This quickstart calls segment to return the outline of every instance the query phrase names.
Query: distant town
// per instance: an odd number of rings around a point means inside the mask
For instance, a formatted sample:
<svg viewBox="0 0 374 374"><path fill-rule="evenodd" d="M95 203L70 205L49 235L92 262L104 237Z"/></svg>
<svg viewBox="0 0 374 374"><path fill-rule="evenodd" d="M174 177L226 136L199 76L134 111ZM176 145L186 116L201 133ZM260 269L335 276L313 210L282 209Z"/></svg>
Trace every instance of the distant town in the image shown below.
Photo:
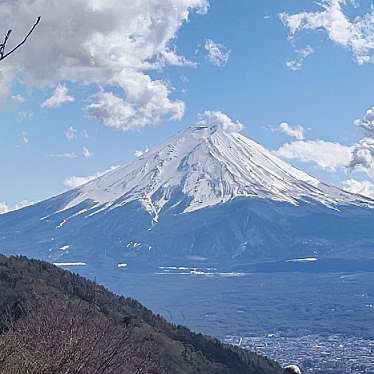
<svg viewBox="0 0 374 374"><path fill-rule="evenodd" d="M303 371L303 373L321 374L370 373L374 373L374 340L364 339L357 337L346 337L338 335L321 336L315 335L308 335L300 337L293 337L283 336L279 333L262 336L251 336L247 337L233 336L225 336L224 342L235 345L256 352L274 359L282 364L297 364Z"/></svg>

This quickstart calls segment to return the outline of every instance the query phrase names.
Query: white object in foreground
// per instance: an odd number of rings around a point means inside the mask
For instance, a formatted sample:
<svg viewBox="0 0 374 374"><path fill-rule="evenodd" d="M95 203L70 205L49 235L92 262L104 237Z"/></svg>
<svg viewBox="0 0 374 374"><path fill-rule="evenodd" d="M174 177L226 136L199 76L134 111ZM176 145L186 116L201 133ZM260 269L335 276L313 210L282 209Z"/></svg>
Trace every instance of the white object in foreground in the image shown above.
<svg viewBox="0 0 374 374"><path fill-rule="evenodd" d="M299 367L295 365L288 365L290 366L286 366L283 370L283 374L301 374L301 371Z"/></svg>

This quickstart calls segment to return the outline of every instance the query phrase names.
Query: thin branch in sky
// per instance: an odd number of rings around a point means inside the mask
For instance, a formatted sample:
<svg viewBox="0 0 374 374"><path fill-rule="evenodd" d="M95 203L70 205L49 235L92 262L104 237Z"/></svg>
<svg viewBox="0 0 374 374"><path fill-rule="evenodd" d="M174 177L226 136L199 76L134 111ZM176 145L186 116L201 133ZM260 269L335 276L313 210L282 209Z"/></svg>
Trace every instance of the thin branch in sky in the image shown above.
<svg viewBox="0 0 374 374"><path fill-rule="evenodd" d="M3 43L0 44L0 61L4 60L6 58L13 53L23 45L27 42L28 39L34 31L35 29L38 25L40 23L41 17L39 16L33 26L25 37L21 42L8 52L6 52L6 46L10 36L12 32L12 30L8 30Z"/></svg>

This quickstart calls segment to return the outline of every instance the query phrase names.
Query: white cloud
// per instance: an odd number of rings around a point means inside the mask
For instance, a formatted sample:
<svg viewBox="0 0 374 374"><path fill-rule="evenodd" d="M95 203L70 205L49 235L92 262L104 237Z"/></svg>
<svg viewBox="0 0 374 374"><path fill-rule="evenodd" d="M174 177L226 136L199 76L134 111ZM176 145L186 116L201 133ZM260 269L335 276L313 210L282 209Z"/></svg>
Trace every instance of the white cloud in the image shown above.
<svg viewBox="0 0 374 374"><path fill-rule="evenodd" d="M72 141L76 139L77 137L77 133L78 131L74 128L71 126L65 131L65 136L68 141Z"/></svg>
<svg viewBox="0 0 374 374"><path fill-rule="evenodd" d="M21 209L25 207L30 206L34 204L35 204L35 202L27 200L22 200L24 201L21 201L17 203L16 204L12 209L12 210L16 210Z"/></svg>
<svg viewBox="0 0 374 374"><path fill-rule="evenodd" d="M230 57L231 51L223 45L219 43L217 43L210 39L206 39L204 47L207 53L207 57L210 62L219 67L225 66L228 62Z"/></svg>
<svg viewBox="0 0 374 374"><path fill-rule="evenodd" d="M149 74L152 69L160 69L166 65L194 65L185 58L176 54L175 42L177 33L193 12L205 14L208 8L208 0L32 0L26 7L23 0L5 0L0 2L0 22L3 29L16 27L11 40L20 40L29 25L33 24L35 15L41 15L42 21L33 35L32 41L8 59L3 61L2 70L7 72L0 77L0 97L8 94L13 79L17 76L29 87L48 87L64 82L99 87L99 93L92 97L87 112L105 125L117 129L136 129L165 120L179 120L184 112L184 104L170 97L171 93L166 83L161 80L153 80ZM57 101L52 101L45 106L55 106ZM105 104L109 104L110 108L106 110Z"/></svg>
<svg viewBox="0 0 374 374"><path fill-rule="evenodd" d="M27 133L24 131L22 131L21 136L21 141L23 145L25 145L29 143L29 139Z"/></svg>
<svg viewBox="0 0 374 374"><path fill-rule="evenodd" d="M342 183L342 188L347 191L356 194L358 194L374 199L374 185L372 182L368 181L359 181L354 179L350 179L345 181Z"/></svg>
<svg viewBox="0 0 374 374"><path fill-rule="evenodd" d="M9 206L5 203L7 202L1 202L0 200L0 214L3 214L9 212L10 210Z"/></svg>
<svg viewBox="0 0 374 374"><path fill-rule="evenodd" d="M82 149L82 153L83 157L87 159L92 157L94 155L87 149L89 148L83 147Z"/></svg>
<svg viewBox="0 0 374 374"><path fill-rule="evenodd" d="M364 137L350 147L335 143L320 140L308 141L304 141L304 131L302 127L290 127L287 123L283 123L279 126L281 131L300 140L282 145L275 153L279 156L288 159L293 159L305 162L313 162L325 169L331 170L335 170L339 168L344 168L350 171L363 172L374 178L374 107L368 109L363 117L354 121L355 125L363 130Z"/></svg>
<svg viewBox="0 0 374 374"><path fill-rule="evenodd" d="M315 52L313 48L309 46L299 50L296 50L297 58L293 60L287 61L286 65L290 70L295 71L300 70L303 66L305 59L311 55Z"/></svg>
<svg viewBox="0 0 374 374"><path fill-rule="evenodd" d="M78 187L91 181L109 172L118 168L118 166L113 166L107 170L103 172L99 172L93 175L89 176L73 176L65 179L64 184L67 188L71 188L72 189Z"/></svg>
<svg viewBox="0 0 374 374"><path fill-rule="evenodd" d="M366 113L361 119L357 119L355 122L356 126L363 129L364 130L369 134L374 135L374 107L369 108Z"/></svg>
<svg viewBox="0 0 374 374"><path fill-rule="evenodd" d="M296 141L282 145L275 153L277 156L291 160L298 160L304 162L310 162L315 163L321 168L333 171L339 168L349 167L352 159L351 148L338 143L328 142L320 140L312 140L310 141Z"/></svg>
<svg viewBox="0 0 374 374"><path fill-rule="evenodd" d="M50 153L49 157L54 158L61 158L74 159L80 157L74 152L69 152L67 153L51 154Z"/></svg>
<svg viewBox="0 0 374 374"><path fill-rule="evenodd" d="M285 13L280 14L281 21L288 29L290 38L292 41L297 33L304 30L323 30L334 43L350 50L358 64L374 63L374 10L373 6L369 12L352 20L345 14L345 7L350 3L357 6L356 1L348 0L322 0L317 3L321 8L321 11L311 12L303 12L292 15Z"/></svg>
<svg viewBox="0 0 374 374"><path fill-rule="evenodd" d="M353 146L352 156L352 160L350 165L353 170L363 171L364 172L371 176L374 176L374 107L368 109L362 118L355 121L356 126L363 130L363 132L365 135L362 139Z"/></svg>
<svg viewBox="0 0 374 374"><path fill-rule="evenodd" d="M53 95L41 104L42 109L43 108L56 108L61 106L66 103L72 102L76 99L68 94L68 88L64 85L58 84L54 91Z"/></svg>
<svg viewBox="0 0 374 374"><path fill-rule="evenodd" d="M352 159L350 165L351 168L356 170L363 171L369 174L374 176L374 138L368 137L364 137L366 138L361 139L358 143L354 145L352 152Z"/></svg>
<svg viewBox="0 0 374 374"><path fill-rule="evenodd" d="M12 102L19 104L21 104L25 102L26 102L26 100L22 95L18 94L14 95L12 95L11 98Z"/></svg>
<svg viewBox="0 0 374 374"><path fill-rule="evenodd" d="M140 157L146 153L150 152L149 151L149 149L147 146L145 150L138 150L134 152L134 156L136 157Z"/></svg>
<svg viewBox="0 0 374 374"><path fill-rule="evenodd" d="M130 78L131 73L127 76L126 93L126 100L113 94L112 92L100 92L90 99L93 101L87 106L86 110L89 116L94 118L108 127L125 131L129 130L142 128L150 124L159 122L163 119L179 120L183 117L185 109L184 103L178 100L172 102L169 98L169 91L165 85L160 81L154 81L148 76L143 74L133 73L131 83Z"/></svg>
<svg viewBox="0 0 374 374"><path fill-rule="evenodd" d="M363 130L363 138L353 146L352 151L352 160L350 165L351 169L361 171L366 173L371 176L374 176L374 107L369 108L363 117L354 121L355 125L359 128Z"/></svg>
<svg viewBox="0 0 374 374"><path fill-rule="evenodd" d="M28 200L24 200L17 203L13 206L9 206L6 202L1 202L0 200L0 214L3 214L16 210L29 206L33 205L35 203Z"/></svg>
<svg viewBox="0 0 374 374"><path fill-rule="evenodd" d="M100 176L101 174L99 173L92 176L83 176L81 177L77 176L73 176L65 179L64 184L67 188L75 188L87 183L92 180Z"/></svg>
<svg viewBox="0 0 374 374"><path fill-rule="evenodd" d="M284 122L279 125L279 127L280 131L291 137L295 138L299 140L303 140L304 138L304 128L301 126L295 126L293 127L288 124L289 123Z"/></svg>
<svg viewBox="0 0 374 374"><path fill-rule="evenodd" d="M182 67L192 67L196 68L198 63L190 61L183 56L179 56L176 52L175 50L167 49L166 50L161 52L158 63L160 67L164 66L165 65L170 65Z"/></svg>
<svg viewBox="0 0 374 374"><path fill-rule="evenodd" d="M93 154L87 147L83 147L81 151L82 152L76 153L78 152L71 152L52 154L47 155L52 158L57 158L76 159L82 157L86 159L90 158L94 155Z"/></svg>
<svg viewBox="0 0 374 374"><path fill-rule="evenodd" d="M203 113L198 115L198 120L197 124L201 126L208 126L215 125L219 126L224 130L230 132L240 132L244 127L242 123L238 121L234 122L224 113L220 111L206 111Z"/></svg>

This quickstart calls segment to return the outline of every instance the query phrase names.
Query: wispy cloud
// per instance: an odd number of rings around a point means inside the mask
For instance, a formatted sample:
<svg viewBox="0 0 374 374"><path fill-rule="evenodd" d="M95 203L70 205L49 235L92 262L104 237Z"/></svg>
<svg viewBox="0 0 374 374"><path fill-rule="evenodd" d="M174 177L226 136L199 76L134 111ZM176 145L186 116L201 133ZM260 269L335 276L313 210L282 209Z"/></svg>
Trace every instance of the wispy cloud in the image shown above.
<svg viewBox="0 0 374 374"><path fill-rule="evenodd" d="M362 118L355 120L355 125L362 129L370 135L374 136L374 106L367 110L365 114Z"/></svg>
<svg viewBox="0 0 374 374"><path fill-rule="evenodd" d="M3 201L2 203L0 200L0 214L3 214L16 210L29 206L34 205L32 204L36 203L28 200L24 200L19 202L14 205L9 205L5 202Z"/></svg>
<svg viewBox="0 0 374 374"><path fill-rule="evenodd" d="M298 125L299 126L292 126L285 122L284 122L279 125L279 130L290 137L295 138L298 140L303 140L304 138L304 131L305 131L303 127Z"/></svg>
<svg viewBox="0 0 374 374"><path fill-rule="evenodd" d="M280 14L280 18L283 23L288 29L290 39L294 40L296 34L302 31L309 30L323 30L331 41L340 46L349 49L352 53L355 60L358 64L374 63L374 10L373 6L369 12L352 20L348 16L345 11L345 6L349 3L356 5L358 4L352 0L321 0L318 4L322 10L315 12L303 12L291 15L287 13Z"/></svg>
<svg viewBox="0 0 374 374"><path fill-rule="evenodd" d="M6 202L1 202L0 200L0 214L2 214L6 213L10 211L10 209Z"/></svg>
<svg viewBox="0 0 374 374"><path fill-rule="evenodd" d="M149 148L147 146L145 150L137 150L134 152L134 156L136 157L140 157L146 153L150 152L149 151Z"/></svg>
<svg viewBox="0 0 374 374"><path fill-rule="evenodd" d="M93 153L89 151L90 150L86 147L83 147L82 149L82 153L83 157L87 159L92 157L93 155Z"/></svg>
<svg viewBox="0 0 374 374"><path fill-rule="evenodd" d="M368 180L361 181L353 179L348 179L350 180L343 181L342 186L343 189L349 192L356 194L358 194L374 199L374 184L370 181L366 181Z"/></svg>
<svg viewBox="0 0 374 374"><path fill-rule="evenodd" d="M73 176L65 179L64 182L65 187L70 188L75 188L87 183L105 174L118 168L118 166L113 166L107 170L103 172L99 172L89 176Z"/></svg>
<svg viewBox="0 0 374 374"><path fill-rule="evenodd" d="M365 172L366 173L371 176L374 176L374 106L373 108L368 109L362 118L355 120L355 124L362 132L362 137L353 147L352 154L351 169Z"/></svg>
<svg viewBox="0 0 374 374"><path fill-rule="evenodd" d="M337 143L320 140L309 140L307 141L296 141L284 144L275 152L276 155L285 159L292 160L296 160L313 163L324 169L331 171L334 171L340 168L348 168L352 159L352 148Z"/></svg>
<svg viewBox="0 0 374 374"><path fill-rule="evenodd" d="M204 47L207 53L207 57L210 62L215 65L219 67L221 67L225 66L228 62L230 58L231 51L222 44L214 42L214 41L210 39L206 39Z"/></svg>
<svg viewBox="0 0 374 374"><path fill-rule="evenodd" d="M27 133L24 131L22 131L21 136L21 142L24 146L25 145L29 143L29 139Z"/></svg>
<svg viewBox="0 0 374 374"><path fill-rule="evenodd" d="M86 147L82 147L81 151L79 152L69 152L61 153L49 154L48 156L51 158L58 158L73 159L77 159L81 157L87 159L93 157L93 153Z"/></svg>
<svg viewBox="0 0 374 374"><path fill-rule="evenodd" d="M220 127L224 130L228 132L241 132L244 126L240 121L236 121L232 120L229 116L224 113L220 111L206 111L198 115L198 124L204 126L208 126L215 125Z"/></svg>
<svg viewBox="0 0 374 374"><path fill-rule="evenodd" d="M290 70L295 71L299 70L303 67L305 59L314 53L315 52L313 48L309 46L306 47L302 49L296 50L297 57L294 59L287 62L286 65Z"/></svg>
<svg viewBox="0 0 374 374"><path fill-rule="evenodd" d="M352 153L352 159L350 165L352 169L365 172L370 175L374 176L374 138L370 137L366 137L361 139L358 143L354 145Z"/></svg>
<svg viewBox="0 0 374 374"><path fill-rule="evenodd" d="M76 139L78 131L74 128L71 125L65 132L65 136L68 141L72 141Z"/></svg>
<svg viewBox="0 0 374 374"><path fill-rule="evenodd" d="M62 106L63 104L72 102L75 100L74 97L69 95L68 92L68 88L64 85L58 84L58 85L55 89L53 95L41 104L42 109L43 108L56 108Z"/></svg>
<svg viewBox="0 0 374 374"><path fill-rule="evenodd" d="M25 97L21 96L23 95L17 94L16 95L12 95L11 98L12 102L19 104L25 103L26 101Z"/></svg>
<svg viewBox="0 0 374 374"><path fill-rule="evenodd" d="M69 152L65 153L61 153L53 154L49 154L49 157L54 158L61 158L74 159L79 157L79 155L77 153L73 152Z"/></svg>

